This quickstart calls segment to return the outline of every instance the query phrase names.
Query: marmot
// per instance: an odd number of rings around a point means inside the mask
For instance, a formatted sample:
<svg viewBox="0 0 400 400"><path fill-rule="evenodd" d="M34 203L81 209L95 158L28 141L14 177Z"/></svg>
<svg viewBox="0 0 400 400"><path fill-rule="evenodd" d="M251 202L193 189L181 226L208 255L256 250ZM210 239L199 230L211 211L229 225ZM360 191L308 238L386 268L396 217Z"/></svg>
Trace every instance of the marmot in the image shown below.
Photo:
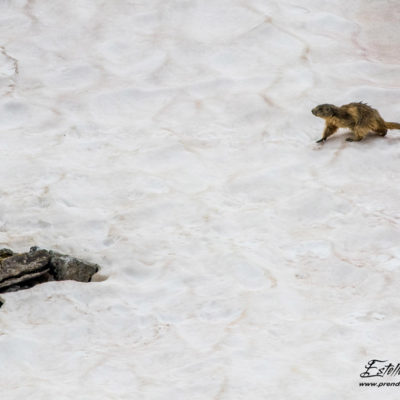
<svg viewBox="0 0 400 400"><path fill-rule="evenodd" d="M400 129L400 123L389 122L385 122L377 110L364 103L360 102L358 103L351 103L340 107L330 104L322 104L312 109L312 113L316 116L325 119L326 123L326 126L321 139L316 142L318 143L325 142L327 138L336 132L338 128L350 128L354 134L354 138L347 138L346 141L360 141L371 131L375 132L381 136L385 136L388 129Z"/></svg>

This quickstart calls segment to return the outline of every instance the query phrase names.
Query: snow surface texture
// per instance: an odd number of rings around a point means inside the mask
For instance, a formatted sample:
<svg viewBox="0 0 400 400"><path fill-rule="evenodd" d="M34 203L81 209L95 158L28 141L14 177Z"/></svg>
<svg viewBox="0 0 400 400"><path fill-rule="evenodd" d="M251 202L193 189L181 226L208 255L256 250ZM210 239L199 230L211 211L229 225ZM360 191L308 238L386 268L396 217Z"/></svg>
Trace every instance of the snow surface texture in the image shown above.
<svg viewBox="0 0 400 400"><path fill-rule="evenodd" d="M135 0L129 1L1 0L0 5L0 133L1 176L0 245L24 252L32 245L44 246L101 264L104 281L85 285L74 282L52 282L24 291L1 295L6 302L0 310L0 383L2 400L29 399L85 400L114 399L189 400L265 399L316 400L399 399L399 388L359 388L365 363L374 357L399 363L400 177L400 131L390 131L385 138L371 136L361 143L347 143L343 130L322 146L313 143L322 135L323 121L310 114L311 107L326 102L339 105L362 100L377 108L387 121L400 121L400 9L398 1L332 0Z"/></svg>

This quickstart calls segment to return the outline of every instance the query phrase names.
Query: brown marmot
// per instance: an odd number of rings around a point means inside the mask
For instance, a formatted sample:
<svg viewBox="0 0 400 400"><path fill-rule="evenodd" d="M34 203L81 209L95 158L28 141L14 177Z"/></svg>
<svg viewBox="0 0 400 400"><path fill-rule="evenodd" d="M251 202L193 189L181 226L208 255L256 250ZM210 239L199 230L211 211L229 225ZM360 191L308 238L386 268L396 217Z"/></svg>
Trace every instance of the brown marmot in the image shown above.
<svg viewBox="0 0 400 400"><path fill-rule="evenodd" d="M322 104L312 109L312 113L316 116L325 119L326 125L321 139L316 142L318 143L325 142L327 138L336 132L338 128L350 128L354 134L354 138L347 138L346 141L360 141L371 131L375 132L381 136L385 136L388 129L400 129L400 123L389 122L385 122L377 110L364 103L361 102L357 103L351 103L340 107L330 104Z"/></svg>

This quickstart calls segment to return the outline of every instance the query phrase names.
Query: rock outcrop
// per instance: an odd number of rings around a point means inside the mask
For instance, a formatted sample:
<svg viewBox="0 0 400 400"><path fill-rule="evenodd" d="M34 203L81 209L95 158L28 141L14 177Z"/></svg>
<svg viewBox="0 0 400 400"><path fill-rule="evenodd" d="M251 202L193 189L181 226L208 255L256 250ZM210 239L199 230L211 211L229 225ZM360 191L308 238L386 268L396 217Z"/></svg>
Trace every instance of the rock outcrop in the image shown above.
<svg viewBox="0 0 400 400"><path fill-rule="evenodd" d="M36 247L32 247L29 252L16 254L10 249L0 249L0 293L19 290L29 288L37 284L49 281L73 280L81 282L89 282L94 274L99 271L100 267L96 264L88 262L66 255Z"/></svg>

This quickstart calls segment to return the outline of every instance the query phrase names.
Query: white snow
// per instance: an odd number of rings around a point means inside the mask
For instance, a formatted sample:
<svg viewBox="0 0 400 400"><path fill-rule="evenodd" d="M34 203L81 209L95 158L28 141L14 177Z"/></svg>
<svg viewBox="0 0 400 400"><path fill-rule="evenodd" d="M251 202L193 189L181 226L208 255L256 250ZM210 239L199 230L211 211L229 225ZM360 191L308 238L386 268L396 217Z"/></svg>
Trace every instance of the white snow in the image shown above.
<svg viewBox="0 0 400 400"><path fill-rule="evenodd" d="M309 112L315 105L328 102L339 105L362 100L379 109L385 120L400 122L400 8L396 1L384 0L228 0L85 0L0 0L0 246L23 252L34 244L77 256L103 265L98 283L52 282L28 290L0 295L5 302L0 311L0 400L112 400L208 400L267 399L288 400L398 400L400 388L359 388L364 365L373 358L399 362L400 172L400 131L390 131L385 138L371 136L359 143L346 143L344 130L320 146L313 143L322 136L323 122Z"/></svg>

